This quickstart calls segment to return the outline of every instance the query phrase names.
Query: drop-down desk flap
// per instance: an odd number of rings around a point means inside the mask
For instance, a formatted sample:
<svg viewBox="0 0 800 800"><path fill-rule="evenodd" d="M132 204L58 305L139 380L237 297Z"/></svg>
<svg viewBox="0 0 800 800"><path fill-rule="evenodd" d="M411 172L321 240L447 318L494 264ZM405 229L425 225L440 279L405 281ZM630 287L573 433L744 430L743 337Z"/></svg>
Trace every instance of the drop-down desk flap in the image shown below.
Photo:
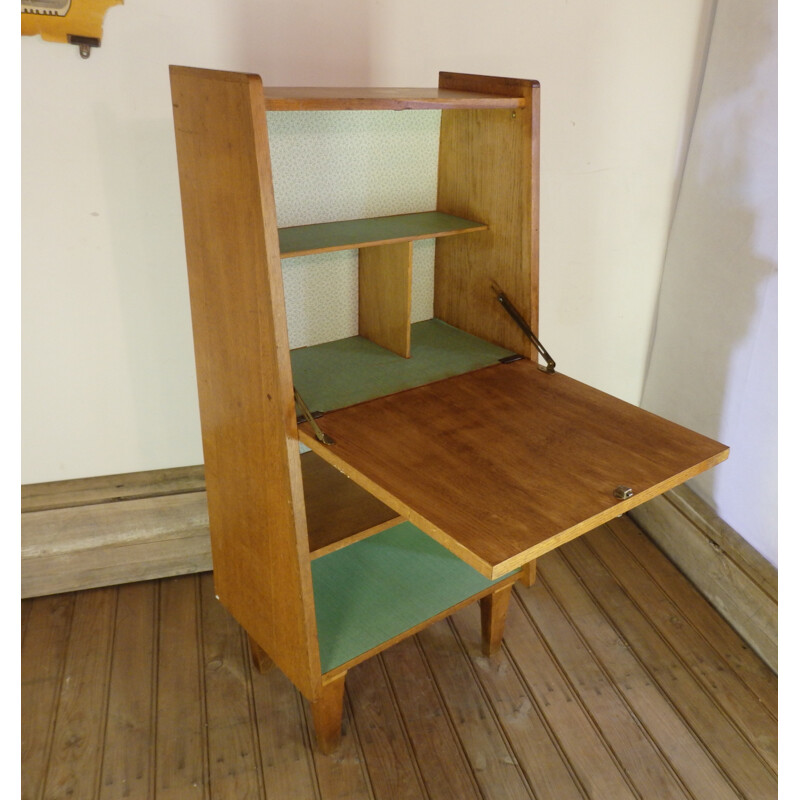
<svg viewBox="0 0 800 800"><path fill-rule="evenodd" d="M508 364L499 364L327 413L317 422L334 443L329 445L317 441L308 422L298 426L302 442L490 579L501 576L725 460L728 447L556 372L548 375L527 359Z"/></svg>

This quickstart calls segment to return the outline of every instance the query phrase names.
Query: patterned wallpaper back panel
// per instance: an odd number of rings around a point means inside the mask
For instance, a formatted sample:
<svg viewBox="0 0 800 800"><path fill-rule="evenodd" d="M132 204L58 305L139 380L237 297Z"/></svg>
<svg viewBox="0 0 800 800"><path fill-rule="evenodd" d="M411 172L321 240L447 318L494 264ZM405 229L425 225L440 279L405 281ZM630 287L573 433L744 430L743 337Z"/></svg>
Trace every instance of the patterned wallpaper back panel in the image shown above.
<svg viewBox="0 0 800 800"><path fill-rule="evenodd" d="M315 112L268 112L267 119L278 221L280 227L433 210L436 200L440 113L436 111ZM287 259L282 262L290 345L294 348L357 335L358 289L357 251L349 250ZM412 293L412 322L431 318L433 311L433 283L434 239L414 243Z"/></svg>

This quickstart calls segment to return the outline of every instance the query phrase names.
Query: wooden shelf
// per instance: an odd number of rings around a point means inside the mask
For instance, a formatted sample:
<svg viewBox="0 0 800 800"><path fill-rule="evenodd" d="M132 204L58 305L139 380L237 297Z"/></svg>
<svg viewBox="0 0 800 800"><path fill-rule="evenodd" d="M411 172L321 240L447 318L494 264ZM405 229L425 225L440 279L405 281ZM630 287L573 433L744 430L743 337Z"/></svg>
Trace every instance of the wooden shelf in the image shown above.
<svg viewBox="0 0 800 800"><path fill-rule="evenodd" d="M323 675L345 664L350 666L412 633L422 625L464 603L492 590L496 583L485 578L413 525L407 522L311 562L321 663Z"/></svg>
<svg viewBox="0 0 800 800"><path fill-rule="evenodd" d="M441 237L464 233L487 230L487 225L436 211L332 222L282 228L278 230L281 256L287 258L325 252L374 246L391 243Z"/></svg>
<svg viewBox="0 0 800 800"><path fill-rule="evenodd" d="M310 553L312 560L386 529L403 521L402 517L311 451L300 456L302 471Z"/></svg>
<svg viewBox="0 0 800 800"><path fill-rule="evenodd" d="M506 96L498 94L430 88L294 87L264 87L265 106L268 111L368 110L421 110L452 109L515 109L525 107L525 98L521 96Z"/></svg>
<svg viewBox="0 0 800 800"><path fill-rule="evenodd" d="M290 354L294 384L311 410L327 412L492 365L512 353L435 319L411 324L411 358L403 358L359 336L294 350Z"/></svg>

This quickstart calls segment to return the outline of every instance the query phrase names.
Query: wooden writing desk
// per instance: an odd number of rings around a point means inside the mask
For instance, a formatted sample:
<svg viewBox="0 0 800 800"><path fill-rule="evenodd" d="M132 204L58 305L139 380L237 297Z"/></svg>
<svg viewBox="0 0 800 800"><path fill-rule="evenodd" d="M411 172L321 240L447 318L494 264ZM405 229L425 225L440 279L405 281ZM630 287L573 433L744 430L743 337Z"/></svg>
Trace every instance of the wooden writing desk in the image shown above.
<svg viewBox="0 0 800 800"><path fill-rule="evenodd" d="M319 744L328 753L339 741L345 675L350 667L468 603L480 600L484 650L489 655L500 645L510 590L515 580L533 580L535 558L725 459L726 447L564 376L538 370L534 343L498 302L498 285L518 310L524 325L536 332L538 316L538 83L441 72L438 89L264 89L259 76L179 67L170 68L197 368L215 585L220 600L248 632L256 662L262 669L274 662L310 701ZM266 110L398 110L435 109L441 116L437 208L394 217L339 221L277 229L266 120ZM289 352L280 259L344 248L359 251L359 337ZM412 242L435 238L434 320L410 324ZM295 389L320 419L298 423ZM313 451L300 454L300 441Z"/></svg>

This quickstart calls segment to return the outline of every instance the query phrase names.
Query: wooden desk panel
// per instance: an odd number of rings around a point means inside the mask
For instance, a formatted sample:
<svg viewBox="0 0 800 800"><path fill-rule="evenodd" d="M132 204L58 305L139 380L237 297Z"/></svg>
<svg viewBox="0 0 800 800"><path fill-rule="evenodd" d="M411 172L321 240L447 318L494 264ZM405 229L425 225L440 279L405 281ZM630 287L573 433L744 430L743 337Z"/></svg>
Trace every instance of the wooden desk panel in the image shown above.
<svg viewBox="0 0 800 800"><path fill-rule="evenodd" d="M725 460L729 450L719 443L560 374L545 374L528 360L497 365L327 414L318 423L336 442L331 446L320 445L305 424L299 427L302 442L492 580ZM635 493L629 500L617 500L612 493L619 484L631 487Z"/></svg>

